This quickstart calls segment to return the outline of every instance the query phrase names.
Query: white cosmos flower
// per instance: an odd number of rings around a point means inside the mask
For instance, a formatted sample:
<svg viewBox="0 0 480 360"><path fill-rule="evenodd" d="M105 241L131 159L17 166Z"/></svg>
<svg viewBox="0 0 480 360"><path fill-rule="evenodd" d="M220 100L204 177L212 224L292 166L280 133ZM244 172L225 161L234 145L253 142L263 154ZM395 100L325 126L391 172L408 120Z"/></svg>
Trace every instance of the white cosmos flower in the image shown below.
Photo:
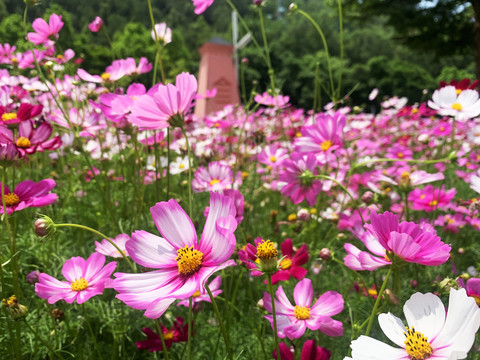
<svg viewBox="0 0 480 360"><path fill-rule="evenodd" d="M469 89L457 91L456 87L449 85L436 90L435 91L432 96L432 101L428 100L428 105L432 108L438 111L439 115L450 116L454 116L457 120L464 121L475 117L480 114L480 101L478 92L475 90Z"/></svg>
<svg viewBox="0 0 480 360"><path fill-rule="evenodd" d="M448 314L439 297L430 293L424 294L416 293L406 302L403 309L408 326L404 326L402 320L391 314L380 314L378 318L380 326L386 336L400 348L394 347L367 336L361 336L351 344L352 351L351 360L403 360L446 359L450 360L465 359L474 342L476 333L480 325L480 310L472 297L468 297L464 289L459 290L451 289L449 300Z"/></svg>

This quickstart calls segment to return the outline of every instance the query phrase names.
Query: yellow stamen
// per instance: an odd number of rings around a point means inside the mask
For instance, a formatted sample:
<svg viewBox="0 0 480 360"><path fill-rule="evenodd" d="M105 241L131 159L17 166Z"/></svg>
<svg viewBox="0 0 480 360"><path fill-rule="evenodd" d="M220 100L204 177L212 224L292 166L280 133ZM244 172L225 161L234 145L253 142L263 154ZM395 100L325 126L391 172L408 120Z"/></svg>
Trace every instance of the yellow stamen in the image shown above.
<svg viewBox="0 0 480 360"><path fill-rule="evenodd" d="M373 297L378 296L378 292L374 289L370 288L367 291L368 295L371 297Z"/></svg>
<svg viewBox="0 0 480 360"><path fill-rule="evenodd" d="M202 263L203 257L203 253L193 248L193 245L191 246L186 245L186 246L177 250L178 256L174 259L177 261L178 269L179 274L188 275L192 274L199 269Z"/></svg>
<svg viewBox="0 0 480 360"><path fill-rule="evenodd" d="M296 134L296 137L301 137L302 136L301 132L296 132L295 136Z"/></svg>
<svg viewBox="0 0 480 360"><path fill-rule="evenodd" d="M213 186L216 184L220 183L220 180L216 179L212 179L210 182L210 185Z"/></svg>
<svg viewBox="0 0 480 360"><path fill-rule="evenodd" d="M82 291L86 289L89 285L85 278L80 278L71 283L71 289L74 291Z"/></svg>
<svg viewBox="0 0 480 360"><path fill-rule="evenodd" d="M438 205L438 201L437 200L433 200L429 202L429 206L432 206L433 207Z"/></svg>
<svg viewBox="0 0 480 360"><path fill-rule="evenodd" d="M456 94L459 95L462 91L462 89L456 89Z"/></svg>
<svg viewBox="0 0 480 360"><path fill-rule="evenodd" d="M413 108L411 111L411 114L416 114L420 111L416 108Z"/></svg>
<svg viewBox="0 0 480 360"><path fill-rule="evenodd" d="M333 144L330 140L326 140L321 143L321 150L323 151L327 151Z"/></svg>
<svg viewBox="0 0 480 360"><path fill-rule="evenodd" d="M13 57L9 60L11 60L12 64L16 65L17 63L18 65L19 61L16 57Z"/></svg>
<svg viewBox="0 0 480 360"><path fill-rule="evenodd" d="M29 139L24 137L20 137L17 141L16 143L17 147L22 148L29 148L31 145L31 143Z"/></svg>
<svg viewBox="0 0 480 360"><path fill-rule="evenodd" d="M64 56L62 54L58 54L56 57L57 59L62 60Z"/></svg>
<svg viewBox="0 0 480 360"><path fill-rule="evenodd" d="M445 132L445 127L442 126L438 129L443 132L444 130Z"/></svg>
<svg viewBox="0 0 480 360"><path fill-rule="evenodd" d="M185 168L185 166L182 162L179 166L180 170L181 169Z"/></svg>
<svg viewBox="0 0 480 360"><path fill-rule="evenodd" d="M310 318L310 308L296 305L294 309L294 316L299 320L306 320Z"/></svg>
<svg viewBox="0 0 480 360"><path fill-rule="evenodd" d="M12 206L17 205L20 201L19 197L14 193L8 193L10 194L5 194L4 198L5 200L5 205L8 206Z"/></svg>
<svg viewBox="0 0 480 360"><path fill-rule="evenodd" d="M196 292L192 294L192 297L195 298L199 297L201 295L199 290L196 290L198 291L194 291Z"/></svg>
<svg viewBox="0 0 480 360"><path fill-rule="evenodd" d="M479 306L480 308L480 297L476 295L470 295L468 296L473 297L478 307Z"/></svg>
<svg viewBox="0 0 480 360"><path fill-rule="evenodd" d="M406 171L404 171L403 173L402 171L401 178L404 179L408 179L410 175L410 173Z"/></svg>
<svg viewBox="0 0 480 360"><path fill-rule="evenodd" d="M105 73L107 72L103 73L102 72L101 77L103 81L107 81L110 80L111 75L109 74L111 73Z"/></svg>
<svg viewBox="0 0 480 360"><path fill-rule="evenodd" d="M2 119L3 121L7 121L17 119L17 114L13 112L9 112L11 113L6 113L2 114Z"/></svg>
<svg viewBox="0 0 480 360"><path fill-rule="evenodd" d="M288 258L284 258L280 263L280 267L285 270L287 270L291 268L292 264L292 260Z"/></svg>
<svg viewBox="0 0 480 360"><path fill-rule="evenodd" d="M297 215L295 214L290 214L288 217L288 221L296 221L297 219Z"/></svg>
<svg viewBox="0 0 480 360"><path fill-rule="evenodd" d="M433 350L427 338L422 333L418 332L412 327L412 329L406 328L407 332L404 332L406 339L404 342L405 346L405 350L412 360L422 360L426 359L432 355Z"/></svg>
<svg viewBox="0 0 480 360"><path fill-rule="evenodd" d="M269 240L262 240L262 242L257 246L257 250L256 254L259 259L270 259L275 258L278 254L278 252L273 243Z"/></svg>
<svg viewBox="0 0 480 360"><path fill-rule="evenodd" d="M275 163L277 160L275 156L271 156L270 159L271 162Z"/></svg>
<svg viewBox="0 0 480 360"><path fill-rule="evenodd" d="M404 158L404 156L403 152L399 152L398 154L397 152L397 157L400 158Z"/></svg>
<svg viewBox="0 0 480 360"><path fill-rule="evenodd" d="M174 335L171 331L166 331L168 332L164 333L163 334L164 341L168 341L173 339Z"/></svg>
<svg viewBox="0 0 480 360"><path fill-rule="evenodd" d="M420 197L420 199L423 199L427 196L423 194L422 194Z"/></svg>
<svg viewBox="0 0 480 360"><path fill-rule="evenodd" d="M451 105L452 109L459 111L463 110L462 109L462 105L459 103L455 103Z"/></svg>

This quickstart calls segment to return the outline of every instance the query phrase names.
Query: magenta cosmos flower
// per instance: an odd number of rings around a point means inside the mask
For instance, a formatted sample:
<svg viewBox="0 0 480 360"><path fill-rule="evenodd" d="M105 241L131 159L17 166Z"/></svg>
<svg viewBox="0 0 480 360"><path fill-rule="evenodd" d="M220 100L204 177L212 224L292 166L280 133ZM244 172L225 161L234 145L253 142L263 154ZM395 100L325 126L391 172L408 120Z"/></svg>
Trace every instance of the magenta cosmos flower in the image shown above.
<svg viewBox="0 0 480 360"><path fill-rule="evenodd" d="M58 197L57 194L49 193L56 185L55 181L51 179L44 179L37 183L30 180L23 181L16 186L13 192L6 186L4 186L5 202L7 213L9 215L16 211L22 210L28 207L43 207L51 204L56 201ZM3 199L0 207L0 214L4 213L3 204Z"/></svg>
<svg viewBox="0 0 480 360"><path fill-rule="evenodd" d="M233 260L228 260L235 249L236 243L234 234L237 224L235 220L235 209L232 199L217 193L211 193L210 209L200 241L198 241L194 225L190 219L177 202L172 199L167 202L160 202L151 208L151 213L155 224L163 238L144 231L137 231L132 234L132 239L126 243L126 248L131 258L140 265L158 270L138 274L118 273L114 274L116 278L113 282L114 289L120 293L116 297L134 309L145 310L145 316L152 319L160 317L175 299L184 299L190 297L197 291L202 291L207 280L214 272L236 264Z"/></svg>
<svg viewBox="0 0 480 360"><path fill-rule="evenodd" d="M316 345L314 340L307 340L304 344L301 351L300 360L329 360L331 356L331 352L327 349ZM280 355L280 360L295 360L295 351L285 344L284 342L279 343ZM273 352L273 359L277 360L277 352L275 349Z"/></svg>
<svg viewBox="0 0 480 360"><path fill-rule="evenodd" d="M228 188L232 185L233 181L233 177L232 170L226 165L214 161L214 162L209 163L207 170L205 167L199 167L195 173L192 182L192 187L195 192L212 191L221 191Z"/></svg>
<svg viewBox="0 0 480 360"><path fill-rule="evenodd" d="M298 280L302 279L307 275L307 270L301 266L307 262L309 258L308 249L306 244L304 244L294 253L293 247L291 239L286 239L281 245L282 255L285 257L281 260L279 269L276 273L272 275L272 284L275 284L281 281L285 281L289 280L291 276Z"/></svg>
<svg viewBox="0 0 480 360"><path fill-rule="evenodd" d="M445 186L442 186L442 188L435 188L431 185L427 185L424 189L416 189L409 193L408 197L408 201L412 203L412 209L417 210L423 210L429 212L436 210L449 205L451 200L455 197L456 191L455 187L445 192Z"/></svg>
<svg viewBox="0 0 480 360"><path fill-rule="evenodd" d="M444 264L449 258L451 247L442 242L431 225L427 224L420 226L412 222L408 222L404 221L400 223L397 215L389 212L382 214L377 214L372 210L371 217L371 224L366 224L365 227L371 236L367 236L362 240L370 251L378 257L373 256L367 252L361 251L351 244L344 244L348 254L344 261L347 266L355 270L374 270L381 266L391 264L391 258L392 254L408 262L431 266Z"/></svg>
<svg viewBox="0 0 480 360"><path fill-rule="evenodd" d="M33 21L32 26L35 32L31 32L26 35L29 41L36 45L44 44L47 48L54 44L54 40L58 39L60 31L64 24L62 21L62 16L55 14L51 14L48 25L46 21L41 18L38 18Z"/></svg>
<svg viewBox="0 0 480 360"><path fill-rule="evenodd" d="M213 4L214 0L192 0L195 7L194 13L198 15L202 13L209 7Z"/></svg>
<svg viewBox="0 0 480 360"><path fill-rule="evenodd" d="M98 32L103 26L103 19L98 16L96 16L94 20L88 25L88 28L93 32Z"/></svg>
<svg viewBox="0 0 480 360"><path fill-rule="evenodd" d="M129 119L133 124L145 129L157 129L166 128L172 125L181 125L183 122L183 117L190 109L197 90L197 81L195 77L188 73L182 73L176 76L176 84L159 85L156 91L147 94L138 98L135 102L132 108L132 113Z"/></svg>
<svg viewBox="0 0 480 360"><path fill-rule="evenodd" d="M314 206L317 200L317 196L323 188L320 181L315 179L314 177L317 173L317 158L312 154L304 155L297 153L292 153L290 158L285 160L283 164L284 168L279 177L279 181L286 183L281 190L282 194L289 197L294 204L299 204L305 199L310 206Z"/></svg>
<svg viewBox="0 0 480 360"><path fill-rule="evenodd" d="M105 287L106 280L109 279L116 266L116 262L109 263L105 267L105 256L98 253L94 253L86 260L81 257L74 257L66 261L62 269L62 274L68 281L60 281L47 274L43 273L39 275L38 283L35 284L35 290L38 296L47 300L50 305L62 299L68 303L72 303L76 300L79 305L94 296L102 294Z"/></svg>
<svg viewBox="0 0 480 360"><path fill-rule="evenodd" d="M313 293L312 283L310 279L303 279L294 287L294 294L295 306L292 305L286 296L281 285L277 290L275 302L277 325L277 333L280 338L288 337L290 339L300 338L305 332L307 328L314 330L319 330L329 336L341 336L343 333L343 326L341 322L330 318L343 310L344 304L343 298L339 293L332 291L328 291L320 296L312 307ZM271 294L265 292L263 300L266 310L272 312ZM264 317L269 320L273 327L273 316L269 315Z"/></svg>
<svg viewBox="0 0 480 360"><path fill-rule="evenodd" d="M95 241L95 251L106 256L117 258L123 258L123 254L118 251L107 239L103 239L101 243ZM124 254L128 256L128 254L125 248L126 242L130 240L130 236L126 234L119 234L115 239L111 239L118 247Z"/></svg>

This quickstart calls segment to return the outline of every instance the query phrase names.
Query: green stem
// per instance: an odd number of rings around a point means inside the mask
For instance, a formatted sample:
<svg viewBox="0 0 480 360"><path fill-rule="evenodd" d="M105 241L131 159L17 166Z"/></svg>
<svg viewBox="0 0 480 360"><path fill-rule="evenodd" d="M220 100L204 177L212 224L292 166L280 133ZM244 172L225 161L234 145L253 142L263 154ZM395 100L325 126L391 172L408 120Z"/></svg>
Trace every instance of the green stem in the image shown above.
<svg viewBox="0 0 480 360"><path fill-rule="evenodd" d="M170 134L170 128L167 128L167 187L166 191L167 199L169 199L170 187L170 141L171 143ZM190 159L189 161L189 166L190 164Z"/></svg>
<svg viewBox="0 0 480 360"><path fill-rule="evenodd" d="M189 214L191 218L193 215L193 203L192 182L192 162L191 151L188 139L188 137L185 130L182 125L181 129L186 141L187 151L189 164L188 175L188 181L189 201Z"/></svg>
<svg viewBox="0 0 480 360"><path fill-rule="evenodd" d="M272 66L268 44L266 34L263 16L262 7L258 5L258 9L260 24L261 31L263 40L266 58L266 60L268 68L268 72L270 79L272 90L275 94L276 93L276 89L274 77L274 72Z"/></svg>
<svg viewBox="0 0 480 360"><path fill-rule="evenodd" d="M310 21L317 31L321 38L325 51L326 57L329 76L330 80L331 94L332 101L335 103L336 101L334 85L333 74L331 65L331 61L329 52L328 47L325 36L321 28L320 27L310 15L302 10L299 9L298 12L300 14Z"/></svg>
<svg viewBox="0 0 480 360"><path fill-rule="evenodd" d="M84 303L81 304L81 305L84 316L88 327L92 337L94 344L95 349L97 353L99 359L101 360L103 359L98 345L96 337L93 331L93 329L89 320L86 309Z"/></svg>
<svg viewBox="0 0 480 360"><path fill-rule="evenodd" d="M35 328L30 325L27 321L26 318L24 321L27 326L29 329L34 335L42 344L44 346L56 357L59 359L63 360L63 357L59 354L51 347L49 343L42 338L35 329Z"/></svg>
<svg viewBox="0 0 480 360"><path fill-rule="evenodd" d="M212 293L207 284L205 284L205 288L210 298L220 327L224 340L228 355L229 359L233 360L233 357L231 349L228 335L226 331L217 305Z"/></svg>
<svg viewBox="0 0 480 360"><path fill-rule="evenodd" d="M342 79L343 67L344 49L344 45L343 38L344 40L343 23L342 2L342 0L337 0L339 16L339 34L340 56L340 62L339 75L337 87L337 97L340 98L341 88Z"/></svg>
<svg viewBox="0 0 480 360"><path fill-rule="evenodd" d="M165 76L163 70L163 66L161 62L161 48L159 40L156 31L155 26L155 22L153 14L153 10L151 0L148 0L148 5L149 13L152 29L154 33L155 40L156 46L157 52L156 50L155 67L153 75L153 85L157 84L156 83L156 71L157 63L159 60L162 79L163 82L165 82Z"/></svg>
<svg viewBox="0 0 480 360"><path fill-rule="evenodd" d="M373 322L373 320L375 316L382 296L384 292L389 278L392 272L393 266L390 266L390 267L385 278L380 290L377 295L377 299L376 300L371 314L369 318L367 328L365 334L367 336L369 335Z"/></svg>
<svg viewBox="0 0 480 360"><path fill-rule="evenodd" d="M275 348L277 352L277 360L280 360L280 354L278 338L277 329L276 313L275 308L275 300L273 288L271 278L271 274L267 274L267 278L269 291L271 298L272 310L274 334L275 344Z"/></svg>
<svg viewBox="0 0 480 360"><path fill-rule="evenodd" d="M192 312L193 302L192 297L189 298L188 317L188 325L187 344L187 359L190 360L191 360L191 344L192 324Z"/></svg>
<svg viewBox="0 0 480 360"><path fill-rule="evenodd" d="M160 323L158 319L156 319L155 322L159 336L161 341L163 353L164 355L164 359L167 360L169 359L167 346L166 346L163 334Z"/></svg>
<svg viewBox="0 0 480 360"><path fill-rule="evenodd" d="M125 253L125 252L120 249L117 244L110 239L109 237L102 233L94 229L84 225L67 223L62 223L64 224L55 224L55 228L62 227L72 227L79 228L84 230L89 231L105 239L121 254L124 259L129 265L133 272L136 272L136 268Z"/></svg>

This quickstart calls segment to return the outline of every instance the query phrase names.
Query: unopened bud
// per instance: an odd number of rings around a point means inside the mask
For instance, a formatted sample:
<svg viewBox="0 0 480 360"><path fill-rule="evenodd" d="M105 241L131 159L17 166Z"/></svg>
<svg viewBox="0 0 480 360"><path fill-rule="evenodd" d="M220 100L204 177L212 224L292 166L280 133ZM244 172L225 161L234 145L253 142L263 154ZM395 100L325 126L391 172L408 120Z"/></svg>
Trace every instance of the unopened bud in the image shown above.
<svg viewBox="0 0 480 360"><path fill-rule="evenodd" d="M398 306L399 304L400 306L400 301L397 296L393 293L393 291L389 289L385 289L384 294L385 298L391 303Z"/></svg>
<svg viewBox="0 0 480 360"><path fill-rule="evenodd" d="M297 218L302 221L308 221L310 218L310 214L308 210L306 209L300 209L297 214Z"/></svg>
<svg viewBox="0 0 480 360"><path fill-rule="evenodd" d="M26 281L31 284L34 284L38 282L39 280L40 271L36 270L35 270L26 275Z"/></svg>
<svg viewBox="0 0 480 360"><path fill-rule="evenodd" d="M260 310L264 310L265 309L264 304L263 298L261 299L257 302L257 306Z"/></svg>
<svg viewBox="0 0 480 360"><path fill-rule="evenodd" d="M263 0L253 0L253 4L256 6L261 6L263 4Z"/></svg>
<svg viewBox="0 0 480 360"><path fill-rule="evenodd" d="M361 199L364 203L369 204L374 200L374 193L371 191L367 191L362 195Z"/></svg>
<svg viewBox="0 0 480 360"><path fill-rule="evenodd" d="M331 258L331 253L330 249L326 248L322 248L319 253L319 257L323 260L330 260Z"/></svg>
<svg viewBox="0 0 480 360"><path fill-rule="evenodd" d="M54 222L51 218L45 215L40 215L40 218L35 221L35 233L39 236L41 237L52 236L55 232L56 231Z"/></svg>
<svg viewBox="0 0 480 360"><path fill-rule="evenodd" d="M51 313L52 317L57 320L62 320L64 317L64 312L61 310L57 308L54 308Z"/></svg>
<svg viewBox="0 0 480 360"><path fill-rule="evenodd" d="M298 10L298 5L295 3L291 3L289 6L289 12L293 14L294 13Z"/></svg>
<svg viewBox="0 0 480 360"><path fill-rule="evenodd" d="M259 261L259 269L262 273L267 274L272 274L276 272L279 268L279 264L277 254L278 256L278 251L270 240L262 240L257 246L257 250L256 255Z"/></svg>
<svg viewBox="0 0 480 360"><path fill-rule="evenodd" d="M17 297L13 295L8 299L3 299L3 306L8 307L11 316L14 321L17 321L23 319L27 316L28 312L28 308L26 306L19 304Z"/></svg>

